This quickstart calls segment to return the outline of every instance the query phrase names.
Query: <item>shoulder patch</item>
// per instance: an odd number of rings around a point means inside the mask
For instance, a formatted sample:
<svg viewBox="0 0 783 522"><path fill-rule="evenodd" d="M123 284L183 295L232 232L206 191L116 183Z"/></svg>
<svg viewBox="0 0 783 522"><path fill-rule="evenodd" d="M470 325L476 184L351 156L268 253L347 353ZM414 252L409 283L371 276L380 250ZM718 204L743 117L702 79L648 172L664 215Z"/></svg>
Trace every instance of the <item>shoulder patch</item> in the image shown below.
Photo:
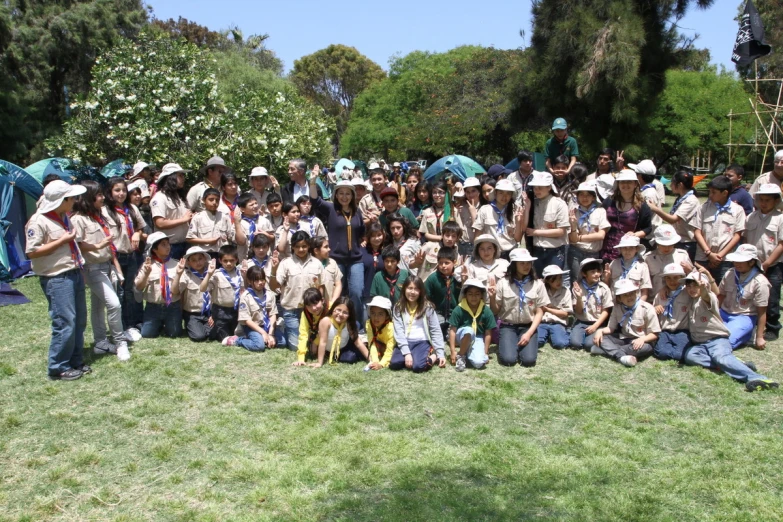
<svg viewBox="0 0 783 522"><path fill-rule="evenodd" d="M32 228L30 228L27 233L28 237L30 237L31 238L35 236L35 230Z"/></svg>
<svg viewBox="0 0 783 522"><path fill-rule="evenodd" d="M247 307L246 303L242 302L241 304L240 302L240 308L242 309L246 309Z"/></svg>
<svg viewBox="0 0 783 522"><path fill-rule="evenodd" d="M151 205L152 206L157 206L158 202L158 200L154 200L156 199L152 200Z"/></svg>

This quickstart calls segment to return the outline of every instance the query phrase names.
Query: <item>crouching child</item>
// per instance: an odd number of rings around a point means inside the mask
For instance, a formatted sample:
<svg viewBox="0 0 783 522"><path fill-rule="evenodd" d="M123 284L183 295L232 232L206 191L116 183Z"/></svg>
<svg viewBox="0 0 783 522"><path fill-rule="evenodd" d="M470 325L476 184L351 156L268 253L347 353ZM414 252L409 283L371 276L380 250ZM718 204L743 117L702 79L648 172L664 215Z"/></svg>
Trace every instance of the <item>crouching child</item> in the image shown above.
<svg viewBox="0 0 783 522"><path fill-rule="evenodd" d="M368 348L370 357L369 360L368 368L372 370L379 370L389 367L395 345L394 330L391 317L392 303L388 298L376 295L368 305L369 313L369 319L366 325L366 331L369 339Z"/></svg>
<svg viewBox="0 0 783 522"><path fill-rule="evenodd" d="M449 339L452 361L455 366L456 371L461 372L466 369L466 359L475 369L483 369L489 361L488 353L492 334L491 330L497 326L494 316L486 304L487 292L485 286L479 281L475 279L467 279L463 285L460 294L459 305L452 311L449 321ZM455 350L458 342L460 351Z"/></svg>

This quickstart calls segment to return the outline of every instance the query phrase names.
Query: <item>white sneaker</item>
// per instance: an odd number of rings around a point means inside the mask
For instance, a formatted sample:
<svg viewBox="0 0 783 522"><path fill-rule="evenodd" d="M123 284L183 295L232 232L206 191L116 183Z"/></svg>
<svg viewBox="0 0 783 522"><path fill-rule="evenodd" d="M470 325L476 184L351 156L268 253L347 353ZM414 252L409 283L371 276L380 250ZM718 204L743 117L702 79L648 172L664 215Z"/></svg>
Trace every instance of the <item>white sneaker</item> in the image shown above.
<svg viewBox="0 0 783 522"><path fill-rule="evenodd" d="M109 340L103 339L105 340L98 341L95 345L93 351L94 353L99 355L112 354L116 354L117 350L116 346L108 341Z"/></svg>
<svg viewBox="0 0 783 522"><path fill-rule="evenodd" d="M116 350L117 356L119 361L126 361L130 359L130 355L127 343L123 341L119 343Z"/></svg>
<svg viewBox="0 0 783 522"><path fill-rule="evenodd" d="M627 367L632 367L636 366L637 362L637 361L636 357L629 355L623 355L619 360L619 362L623 365Z"/></svg>
<svg viewBox="0 0 783 522"><path fill-rule="evenodd" d="M129 342L139 342L142 338L141 332L136 328L128 328L124 333L125 338Z"/></svg>
<svg viewBox="0 0 783 522"><path fill-rule="evenodd" d="M456 361L455 370L458 372L464 372L466 368L466 364L465 360L463 356L458 355Z"/></svg>

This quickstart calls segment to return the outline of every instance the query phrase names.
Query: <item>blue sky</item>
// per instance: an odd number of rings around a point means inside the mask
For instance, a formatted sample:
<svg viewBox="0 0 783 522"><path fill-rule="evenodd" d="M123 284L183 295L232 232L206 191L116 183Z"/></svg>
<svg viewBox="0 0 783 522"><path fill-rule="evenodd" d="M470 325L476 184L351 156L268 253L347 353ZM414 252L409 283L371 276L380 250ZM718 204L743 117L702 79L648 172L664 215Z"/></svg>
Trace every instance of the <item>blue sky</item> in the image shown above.
<svg viewBox="0 0 783 522"><path fill-rule="evenodd" d="M330 2L311 0L147 0L158 19L183 17L215 30L238 26L246 36L253 34L270 34L267 46L283 60L287 72L293 66L294 60L335 43L351 45L387 70L390 57L418 50L441 52L462 45L471 44L510 49L528 45L531 32L530 0L484 0L480 2L429 0L400 0L382 3L370 0L337 0ZM740 0L718 0L706 11L692 9L679 24L683 33L690 35L698 33L697 47L710 49L713 63L725 65L727 69L734 71L730 58L737 27L735 18ZM526 32L526 41L519 36L520 29Z"/></svg>

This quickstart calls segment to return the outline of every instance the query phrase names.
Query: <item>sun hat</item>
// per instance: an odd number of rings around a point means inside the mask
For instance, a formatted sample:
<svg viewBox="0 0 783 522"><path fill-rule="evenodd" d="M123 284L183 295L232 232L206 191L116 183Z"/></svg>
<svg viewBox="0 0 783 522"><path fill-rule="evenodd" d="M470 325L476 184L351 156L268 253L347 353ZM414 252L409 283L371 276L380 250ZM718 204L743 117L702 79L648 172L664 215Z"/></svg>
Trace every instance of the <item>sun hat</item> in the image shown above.
<svg viewBox="0 0 783 522"><path fill-rule="evenodd" d="M633 181L638 183L638 178L636 172L632 170L628 169L624 169L619 173L615 179L616 184L621 181Z"/></svg>
<svg viewBox="0 0 783 522"><path fill-rule="evenodd" d="M141 173L144 169L147 169L151 166L147 163L142 161L139 161L133 165L133 177L140 175Z"/></svg>
<svg viewBox="0 0 783 522"><path fill-rule="evenodd" d="M184 169L179 165L175 163L168 163L164 165L158 177L158 184L161 184L162 180L166 177L172 174L175 174L180 172L185 173L190 171Z"/></svg>
<svg viewBox="0 0 783 522"><path fill-rule="evenodd" d="M375 307L384 309L391 313L392 308L392 304L390 300L386 297L380 296L374 296L368 305L368 307Z"/></svg>
<svg viewBox="0 0 783 522"><path fill-rule="evenodd" d="M334 190L334 194L336 197L337 190L341 188L349 188L354 194L355 196L355 188L351 182L352 181L346 180L341 180L335 185Z"/></svg>
<svg viewBox="0 0 783 522"><path fill-rule="evenodd" d="M135 189L139 189L141 193L142 198L150 197L150 193L149 188L146 182L142 179L139 179L132 182L127 185L127 192L129 193Z"/></svg>
<svg viewBox="0 0 783 522"><path fill-rule="evenodd" d="M590 192L596 195L597 191L596 186L596 181L586 181L588 182L583 182L578 185L576 192Z"/></svg>
<svg viewBox="0 0 783 522"><path fill-rule="evenodd" d="M260 166L258 167L254 167L251 171L249 177L256 177L269 176L267 169L264 167Z"/></svg>
<svg viewBox="0 0 783 522"><path fill-rule="evenodd" d="M652 160L646 159L637 164L631 163L628 164L628 167L636 173L643 175L654 175L657 173L657 169L655 165Z"/></svg>
<svg viewBox="0 0 783 522"><path fill-rule="evenodd" d="M183 257L187 261L188 258L193 255L198 254L203 254L208 256L209 258L209 254L208 251L199 246L194 246L189 248Z"/></svg>
<svg viewBox="0 0 783 522"><path fill-rule="evenodd" d="M614 285L615 294L617 296L637 291L638 289L635 283L630 279L619 279Z"/></svg>
<svg viewBox="0 0 783 522"><path fill-rule="evenodd" d="M460 292L460 302L466 296L467 290L471 287L477 288L481 290L484 298L486 298L487 293L486 291L486 287L479 279L473 278L467 278L462 285L462 288Z"/></svg>
<svg viewBox="0 0 783 522"><path fill-rule="evenodd" d="M554 184L554 179L551 173L546 172L534 171L533 172L530 177L530 181L528 183L528 187L543 186L549 186L554 194L558 194L557 188Z"/></svg>
<svg viewBox="0 0 783 522"><path fill-rule="evenodd" d="M382 171L383 169L379 164L378 162L371 162L367 168L368 172L372 172L377 170L381 170Z"/></svg>
<svg viewBox="0 0 783 522"><path fill-rule="evenodd" d="M207 162L206 166L207 168L215 166L220 166L227 167L224 160L221 157L217 156L212 156Z"/></svg>
<svg viewBox="0 0 783 522"><path fill-rule="evenodd" d="M758 190L755 195L774 195L781 196L781 188L779 185L772 183L764 183L766 184L761 184Z"/></svg>
<svg viewBox="0 0 783 522"><path fill-rule="evenodd" d="M657 227L654 233L653 240L657 245L668 246L674 245L680 242L682 238L676 231L675 227L669 224L662 224Z"/></svg>
<svg viewBox="0 0 783 522"><path fill-rule="evenodd" d="M394 162L393 165L393 167L399 167L402 165L398 162Z"/></svg>
<svg viewBox="0 0 783 522"><path fill-rule="evenodd" d="M397 191L397 190L392 187L386 187L381 191L380 195L381 201L387 196L393 196L398 199L399 199L399 195Z"/></svg>
<svg viewBox="0 0 783 522"><path fill-rule="evenodd" d="M481 184L480 180L476 177L470 177L465 180L465 181L463 185L463 188L475 187L480 188Z"/></svg>
<svg viewBox="0 0 783 522"><path fill-rule="evenodd" d="M495 246L495 250L494 259L496 260L500 257L501 249L498 241L496 237L490 234L482 234L475 237L474 242L473 259L480 259L478 252L478 249L481 243L489 242Z"/></svg>
<svg viewBox="0 0 783 522"><path fill-rule="evenodd" d="M640 243L640 239L638 236L627 234L622 237L618 245L614 246L615 249L619 249L625 247L635 247L639 255L645 254L646 250L645 246Z"/></svg>
<svg viewBox="0 0 783 522"><path fill-rule="evenodd" d="M605 199L609 197L613 194L614 190L615 177L611 174L600 174L596 179L596 188L601 198Z"/></svg>
<svg viewBox="0 0 783 522"><path fill-rule="evenodd" d="M457 183L456 185L455 183L455 190L452 196L456 199L457 198L463 198L465 197L465 193L463 185L461 183Z"/></svg>
<svg viewBox="0 0 783 522"><path fill-rule="evenodd" d="M556 265L548 265L543 269L542 273L542 277L545 278L558 275L563 275L569 272L562 269Z"/></svg>
<svg viewBox="0 0 783 522"><path fill-rule="evenodd" d="M517 261L522 262L532 262L538 259L537 257L533 257L527 249L521 248L516 248L511 250L509 254L509 262L515 262Z"/></svg>
<svg viewBox="0 0 783 522"><path fill-rule="evenodd" d="M758 252L756 246L749 244L742 244L733 252L726 255L725 259L729 262L745 262L753 260L758 260Z"/></svg>
<svg viewBox="0 0 783 522"><path fill-rule="evenodd" d="M700 282L710 283L706 275L702 274L696 270L693 270L683 278L682 277L681 282L684 282L690 280Z"/></svg>
<svg viewBox="0 0 783 522"><path fill-rule="evenodd" d="M71 185L64 181L60 180L56 180L46 185L43 191L44 198L38 211L41 215L55 210L60 206L66 197L75 197L88 191L83 185Z"/></svg>
<svg viewBox="0 0 783 522"><path fill-rule="evenodd" d="M564 129L563 130L567 129L567 123L565 119L563 118L556 118L553 123L551 131L552 130Z"/></svg>
<svg viewBox="0 0 783 522"><path fill-rule="evenodd" d="M357 177L350 180L350 182L354 187L358 187L360 186L366 189L367 189L365 182L362 178Z"/></svg>
<svg viewBox="0 0 783 522"><path fill-rule="evenodd" d="M662 274L664 277L667 276L676 275L684 277L685 275L685 271L680 263L670 263L665 266Z"/></svg>
<svg viewBox="0 0 783 522"><path fill-rule="evenodd" d="M579 266L580 272L584 269L584 267L590 264L596 263L600 265L604 263L604 259L590 258L586 258L581 261Z"/></svg>
<svg viewBox="0 0 783 522"><path fill-rule="evenodd" d="M513 183L506 179L502 179L504 180L499 180L496 184L495 188L495 192L499 191L503 191L515 193L516 192Z"/></svg>
<svg viewBox="0 0 783 522"><path fill-rule="evenodd" d="M165 239L169 239L166 233L160 231L156 231L149 235L146 240L148 246L148 250L151 251L155 246L159 242Z"/></svg>

